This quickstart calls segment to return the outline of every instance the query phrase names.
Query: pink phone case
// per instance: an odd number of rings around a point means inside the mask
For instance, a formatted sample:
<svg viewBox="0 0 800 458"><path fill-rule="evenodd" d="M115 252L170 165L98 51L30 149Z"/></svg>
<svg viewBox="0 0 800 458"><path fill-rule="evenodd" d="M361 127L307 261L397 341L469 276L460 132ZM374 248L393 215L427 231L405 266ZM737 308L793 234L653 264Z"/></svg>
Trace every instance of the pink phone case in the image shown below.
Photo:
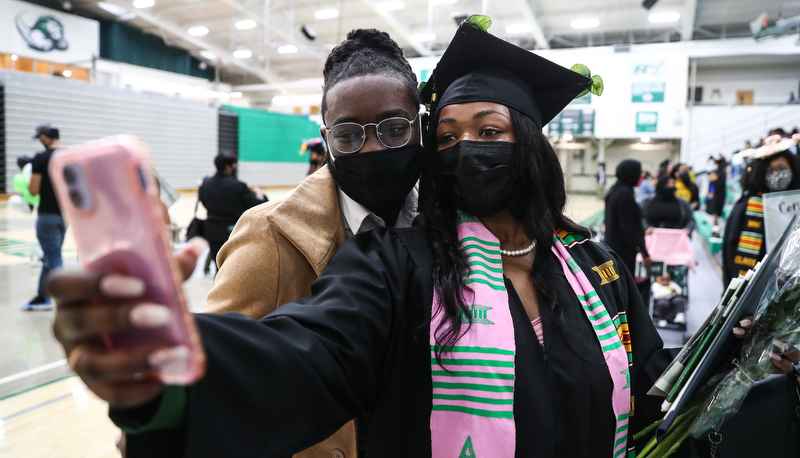
<svg viewBox="0 0 800 458"><path fill-rule="evenodd" d="M145 147L134 136L118 135L59 150L54 156L48 169L61 209L74 232L80 261L87 269L108 273L114 272L139 278L146 283L145 301L166 305L173 313L171 324L158 328L132 331L104 336L108 348L137 346L147 344L161 343L171 346L183 345L189 348L191 356L186 366L155 373L163 382L171 384L190 384L202 377L205 371L205 356L195 322L187 308L182 289L182 279L178 265L172 253Z"/></svg>

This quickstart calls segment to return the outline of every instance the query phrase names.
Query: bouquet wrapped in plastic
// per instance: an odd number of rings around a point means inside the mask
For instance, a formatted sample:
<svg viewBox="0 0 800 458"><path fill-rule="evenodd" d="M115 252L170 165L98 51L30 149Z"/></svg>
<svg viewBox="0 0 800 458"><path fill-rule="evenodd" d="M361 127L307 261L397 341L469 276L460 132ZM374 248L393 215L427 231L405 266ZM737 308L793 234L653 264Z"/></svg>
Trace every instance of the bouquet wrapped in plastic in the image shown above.
<svg viewBox="0 0 800 458"><path fill-rule="evenodd" d="M795 224L782 252L779 267L772 276L758 306L753 322L752 338L743 345L740 358L733 361L734 366L717 385L712 393L706 400L691 428L692 435L697 438L711 429L718 429L727 419L738 411L755 382L762 380L772 374L775 368L772 363L772 354L787 352L788 348L800 346L800 225Z"/></svg>

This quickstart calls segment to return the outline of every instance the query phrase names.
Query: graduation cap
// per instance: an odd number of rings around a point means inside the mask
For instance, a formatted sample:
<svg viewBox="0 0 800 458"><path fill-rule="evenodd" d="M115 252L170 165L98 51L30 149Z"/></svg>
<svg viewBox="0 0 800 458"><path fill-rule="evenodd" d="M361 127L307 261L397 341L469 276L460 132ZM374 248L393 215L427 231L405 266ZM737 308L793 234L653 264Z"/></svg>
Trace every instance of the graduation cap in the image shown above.
<svg viewBox="0 0 800 458"><path fill-rule="evenodd" d="M602 81L599 76L591 77L589 69L582 65L577 65L570 69L565 68L531 52L505 41L486 32L491 21L487 16L473 15L461 24L428 81L421 89L422 102L429 104L432 114L448 105L482 101L499 103L519 111L528 116L541 127L547 124L575 98L591 91L599 96L602 92Z"/></svg>

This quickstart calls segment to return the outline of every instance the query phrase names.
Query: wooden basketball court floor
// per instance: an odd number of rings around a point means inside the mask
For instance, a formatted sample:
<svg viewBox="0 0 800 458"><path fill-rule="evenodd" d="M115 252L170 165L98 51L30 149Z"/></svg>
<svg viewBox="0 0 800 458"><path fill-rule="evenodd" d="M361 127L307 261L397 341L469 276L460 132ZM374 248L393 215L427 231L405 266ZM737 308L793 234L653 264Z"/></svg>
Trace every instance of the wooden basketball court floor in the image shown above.
<svg viewBox="0 0 800 458"><path fill-rule="evenodd" d="M54 311L22 311L19 304L34 296L41 267L36 262L35 215L21 213L9 208L4 198L0 200L0 457L48 458L65 457L107 458L120 456L115 445L120 433L107 417L108 405L91 393L67 366L63 351L52 335L51 327ZM203 275L202 265L198 262L198 268L184 286L190 308L195 312L203 309L206 294L213 284L213 279ZM603 209L603 202L595 197L574 195L569 198L568 213L579 222ZM191 221L197 193L184 193L170 209L173 221L185 227ZM68 229L63 251L65 267L77 265L75 245ZM279 199L289 192L287 188L267 189L266 193L271 200Z"/></svg>

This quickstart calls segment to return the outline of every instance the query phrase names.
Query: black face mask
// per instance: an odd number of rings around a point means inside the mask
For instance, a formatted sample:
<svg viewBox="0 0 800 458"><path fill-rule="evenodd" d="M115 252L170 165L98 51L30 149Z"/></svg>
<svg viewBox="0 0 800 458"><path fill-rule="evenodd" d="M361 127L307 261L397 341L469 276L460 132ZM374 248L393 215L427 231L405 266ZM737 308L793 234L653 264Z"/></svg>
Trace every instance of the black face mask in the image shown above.
<svg viewBox="0 0 800 458"><path fill-rule="evenodd" d="M691 181L691 176L689 172L685 172L680 174L680 178L683 183L688 186Z"/></svg>
<svg viewBox="0 0 800 458"><path fill-rule="evenodd" d="M514 143L506 142L474 141L462 140L453 146L436 152L437 165L445 191L459 209L476 217L490 216L498 213L508 206L513 187L511 177Z"/></svg>
<svg viewBox="0 0 800 458"><path fill-rule="evenodd" d="M403 146L405 147L365 152L360 152L338 156L331 163L330 171L335 181L344 193L358 203L375 213L403 202L419 178L421 171L424 148L418 144Z"/></svg>
<svg viewBox="0 0 800 458"><path fill-rule="evenodd" d="M317 167L319 164L319 160L315 159L311 159L313 160L310 160L310 165L314 167Z"/></svg>

